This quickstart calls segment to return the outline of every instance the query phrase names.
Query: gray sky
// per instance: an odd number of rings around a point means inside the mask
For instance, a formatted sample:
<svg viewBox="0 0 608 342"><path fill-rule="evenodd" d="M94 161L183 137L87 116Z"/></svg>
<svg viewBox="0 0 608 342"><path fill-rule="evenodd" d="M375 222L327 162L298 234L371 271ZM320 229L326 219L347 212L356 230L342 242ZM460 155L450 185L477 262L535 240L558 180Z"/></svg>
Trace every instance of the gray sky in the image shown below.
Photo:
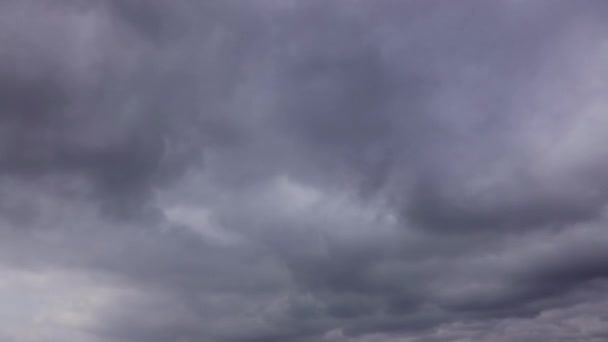
<svg viewBox="0 0 608 342"><path fill-rule="evenodd" d="M608 2L597 0L432 0L96 0L2 0L0 10L0 340L10 342L276 342L608 341L608 92Z"/></svg>

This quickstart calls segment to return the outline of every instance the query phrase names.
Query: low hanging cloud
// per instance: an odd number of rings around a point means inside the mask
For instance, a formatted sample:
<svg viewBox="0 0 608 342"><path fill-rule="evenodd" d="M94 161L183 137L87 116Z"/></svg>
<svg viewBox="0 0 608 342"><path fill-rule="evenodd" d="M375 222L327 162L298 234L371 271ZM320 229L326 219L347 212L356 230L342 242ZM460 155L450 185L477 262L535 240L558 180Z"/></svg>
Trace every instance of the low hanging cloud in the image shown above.
<svg viewBox="0 0 608 342"><path fill-rule="evenodd" d="M0 295L0 339L8 341L73 341L96 342L181 341L237 342L242 341L601 341L607 339L608 239L606 232L608 195L607 105L608 9L603 1L455 1L331 0L257 1L9 0L0 2Z"/></svg>

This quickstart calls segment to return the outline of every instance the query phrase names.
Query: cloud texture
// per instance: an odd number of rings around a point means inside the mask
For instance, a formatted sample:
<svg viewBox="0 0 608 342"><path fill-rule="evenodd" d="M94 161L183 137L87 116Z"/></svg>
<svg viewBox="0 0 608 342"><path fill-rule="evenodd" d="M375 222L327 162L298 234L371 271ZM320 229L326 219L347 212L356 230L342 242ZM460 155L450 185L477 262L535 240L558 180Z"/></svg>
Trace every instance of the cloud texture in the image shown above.
<svg viewBox="0 0 608 342"><path fill-rule="evenodd" d="M606 341L608 321L608 105L608 7L604 1L360 0L172 0L0 0L0 302L0 340L5 341L161 342L384 341Z"/></svg>

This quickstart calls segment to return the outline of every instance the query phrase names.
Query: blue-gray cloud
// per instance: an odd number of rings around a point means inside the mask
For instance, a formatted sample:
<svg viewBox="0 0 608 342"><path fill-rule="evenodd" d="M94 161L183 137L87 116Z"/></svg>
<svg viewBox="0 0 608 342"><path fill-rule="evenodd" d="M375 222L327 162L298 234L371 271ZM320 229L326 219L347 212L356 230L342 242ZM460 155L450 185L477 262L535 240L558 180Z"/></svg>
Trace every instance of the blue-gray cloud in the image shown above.
<svg viewBox="0 0 608 342"><path fill-rule="evenodd" d="M509 341L542 340L600 340L604 338L608 240L605 231L608 196L605 96L608 87L606 5L601 1L364 1L360 0L155 2L139 0L97 1L0 1L0 268L5 276L0 291L14 309L0 310L11 326L0 327L0 335L7 340L32 341L80 340L88 342L185 341L450 341L458 339Z"/></svg>

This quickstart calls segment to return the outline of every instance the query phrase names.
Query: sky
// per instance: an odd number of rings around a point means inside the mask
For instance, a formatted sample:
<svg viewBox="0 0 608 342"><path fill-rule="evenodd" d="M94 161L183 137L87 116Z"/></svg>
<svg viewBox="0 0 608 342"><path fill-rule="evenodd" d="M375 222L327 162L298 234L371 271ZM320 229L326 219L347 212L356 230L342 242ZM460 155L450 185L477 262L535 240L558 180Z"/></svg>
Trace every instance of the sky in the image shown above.
<svg viewBox="0 0 608 342"><path fill-rule="evenodd" d="M600 0L171 0L1 0L0 9L0 342L449 342L608 341L608 17L608 2Z"/></svg>

